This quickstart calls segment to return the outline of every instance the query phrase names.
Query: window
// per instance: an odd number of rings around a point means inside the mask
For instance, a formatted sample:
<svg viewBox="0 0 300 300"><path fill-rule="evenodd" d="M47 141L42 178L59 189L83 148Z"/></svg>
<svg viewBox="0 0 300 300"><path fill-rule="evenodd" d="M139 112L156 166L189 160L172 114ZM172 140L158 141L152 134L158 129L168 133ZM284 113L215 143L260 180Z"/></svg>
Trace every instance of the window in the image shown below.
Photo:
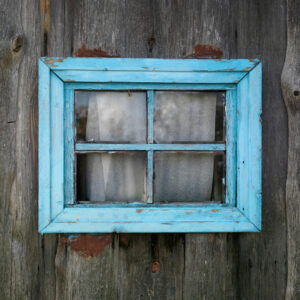
<svg viewBox="0 0 300 300"><path fill-rule="evenodd" d="M155 232L228 232L261 231L261 65L258 60L189 60L96 58L41 58L39 64L39 229L40 233Z"/></svg>

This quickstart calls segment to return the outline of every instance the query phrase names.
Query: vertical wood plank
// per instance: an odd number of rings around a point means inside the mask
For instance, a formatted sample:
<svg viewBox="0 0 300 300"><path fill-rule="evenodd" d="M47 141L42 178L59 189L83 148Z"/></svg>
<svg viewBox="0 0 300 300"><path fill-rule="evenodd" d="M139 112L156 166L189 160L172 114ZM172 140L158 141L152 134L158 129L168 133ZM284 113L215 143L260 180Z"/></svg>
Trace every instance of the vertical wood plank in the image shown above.
<svg viewBox="0 0 300 300"><path fill-rule="evenodd" d="M0 138L1 142L0 151L0 252L0 299L38 299L43 298L40 293L43 285L45 294L52 295L50 282L54 279L53 273L48 275L49 280L45 280L45 266L49 261L44 258L43 239L38 232L38 107L38 59L43 53L42 29L39 2L30 0L25 3L17 1L0 1L0 98ZM47 249L51 248L48 242Z"/></svg>
<svg viewBox="0 0 300 300"><path fill-rule="evenodd" d="M299 17L300 5L299 1L291 0L287 0L287 48L285 61L281 79L281 83L283 94L288 116L288 170L286 186L287 244L288 259L287 260L287 287L285 297L286 300L299 299L300 297L300 207L300 176L299 172L300 168L300 68L300 43L299 39L300 33L300 19Z"/></svg>
<svg viewBox="0 0 300 300"><path fill-rule="evenodd" d="M118 272L118 243L115 243L113 234L93 235L60 235L55 259L56 291L55 299L119 299L118 294L119 285Z"/></svg>
<svg viewBox="0 0 300 300"><path fill-rule="evenodd" d="M183 235L177 234L150 234L146 235L138 234L120 234L119 278L120 282L119 299L178 299L182 299L183 295L183 284L182 275L184 271L184 239Z"/></svg>
<svg viewBox="0 0 300 300"><path fill-rule="evenodd" d="M236 19L235 36L237 44L236 52L237 58L246 57L254 57L260 59L263 67L262 106L262 159L263 163L262 170L262 232L258 234L245 233L239 235L238 242L239 251L238 264L238 296L242 299L283 299L285 295L286 283L286 222L285 189L287 158L287 118L280 86L280 77L284 61L286 46L286 0L249 1L243 0L235 3ZM275 40L279 42L274 45Z"/></svg>

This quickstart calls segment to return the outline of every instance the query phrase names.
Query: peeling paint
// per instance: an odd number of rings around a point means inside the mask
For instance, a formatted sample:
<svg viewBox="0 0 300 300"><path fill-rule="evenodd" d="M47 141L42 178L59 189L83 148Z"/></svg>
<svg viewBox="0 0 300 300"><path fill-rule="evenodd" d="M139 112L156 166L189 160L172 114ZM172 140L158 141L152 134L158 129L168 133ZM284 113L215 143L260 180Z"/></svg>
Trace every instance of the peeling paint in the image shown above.
<svg viewBox="0 0 300 300"><path fill-rule="evenodd" d="M84 43L81 48L78 48L75 52L75 56L78 57L105 57L110 58L114 57L118 57L120 56L114 53L108 53L108 52L103 50L100 45L98 48L90 49L86 48L86 46Z"/></svg>
<svg viewBox="0 0 300 300"><path fill-rule="evenodd" d="M103 235L95 235L81 234L83 235L74 236L70 236L61 238L60 242L60 246L71 246L71 249L76 252L81 256L85 258L93 257L97 256L103 252L106 246L110 245L111 244L113 240L113 236L111 234Z"/></svg>
<svg viewBox="0 0 300 300"><path fill-rule="evenodd" d="M55 58L47 57L49 58L45 58L44 63L51 66L52 67L59 67L56 65L55 64L55 63L62 62L63 62L65 58Z"/></svg>
<svg viewBox="0 0 300 300"><path fill-rule="evenodd" d="M193 53L186 56L184 57L187 58L191 58L195 59L200 58L208 58L219 59L223 57L223 53L222 50L213 46L204 44L196 44L193 49Z"/></svg>

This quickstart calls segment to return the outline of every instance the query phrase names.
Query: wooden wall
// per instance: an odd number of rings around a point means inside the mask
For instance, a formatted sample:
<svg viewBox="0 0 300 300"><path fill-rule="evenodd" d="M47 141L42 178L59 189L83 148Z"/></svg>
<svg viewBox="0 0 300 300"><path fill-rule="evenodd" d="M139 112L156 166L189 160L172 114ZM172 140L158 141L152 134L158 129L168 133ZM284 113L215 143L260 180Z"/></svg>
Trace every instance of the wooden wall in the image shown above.
<svg viewBox="0 0 300 300"><path fill-rule="evenodd" d="M299 78L299 44L300 30L299 13L300 9L298 0L238 0L77 0L35 0L0 0L0 299L210 299L300 299L299 182L299 98L293 89L300 89L299 82L292 78ZM125 57L181 58L193 53L193 57L258 58L263 61L263 231L259 233L227 234L122 234L70 237L66 235L40 235L37 230L37 193L38 189L37 170L38 162L37 158L38 138L37 61L40 56L100 56L106 53L102 50ZM287 59L283 87L288 110L282 97L281 74L287 52ZM288 164L289 168L289 181L286 187Z"/></svg>

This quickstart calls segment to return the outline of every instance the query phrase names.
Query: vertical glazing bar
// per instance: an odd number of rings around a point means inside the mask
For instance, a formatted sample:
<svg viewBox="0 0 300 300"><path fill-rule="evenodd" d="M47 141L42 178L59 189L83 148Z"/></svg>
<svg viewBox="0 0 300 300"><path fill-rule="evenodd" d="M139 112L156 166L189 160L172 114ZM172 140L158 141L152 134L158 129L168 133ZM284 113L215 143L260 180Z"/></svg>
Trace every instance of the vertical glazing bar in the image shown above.
<svg viewBox="0 0 300 300"><path fill-rule="evenodd" d="M154 135L153 122L154 124L154 94L153 90L151 90L147 92L147 100L148 124L148 143L152 144L153 143Z"/></svg>
<svg viewBox="0 0 300 300"><path fill-rule="evenodd" d="M149 90L148 92L147 90L147 117L148 115L147 124L148 132L147 136L147 140L149 144L153 144L154 138L154 125L153 127L154 119L154 92L153 90ZM148 151L148 157L147 162L148 160L147 169L147 183L146 187L147 199L147 203L153 203L153 151Z"/></svg>
<svg viewBox="0 0 300 300"><path fill-rule="evenodd" d="M153 203L153 151L148 151L148 155L147 174L147 183L146 187L147 195L147 203Z"/></svg>

